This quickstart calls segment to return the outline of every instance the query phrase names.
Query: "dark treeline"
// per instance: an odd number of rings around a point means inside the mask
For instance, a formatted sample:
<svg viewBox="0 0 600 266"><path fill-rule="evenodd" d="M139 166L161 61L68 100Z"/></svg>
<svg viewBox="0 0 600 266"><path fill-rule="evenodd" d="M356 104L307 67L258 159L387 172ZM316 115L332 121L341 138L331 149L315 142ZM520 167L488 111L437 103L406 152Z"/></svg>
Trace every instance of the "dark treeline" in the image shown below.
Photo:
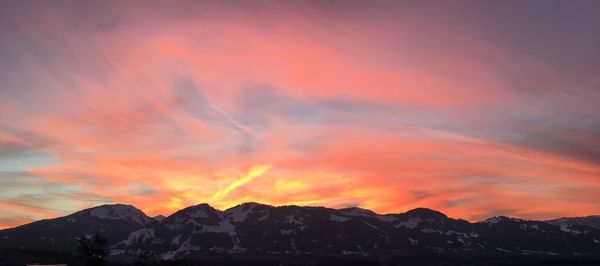
<svg viewBox="0 0 600 266"><path fill-rule="evenodd" d="M127 261L104 261L102 265L127 266L206 266L210 265L217 266L259 266L299 266L303 265L314 266L328 265L335 266L339 265L350 266L356 265L379 266L422 265L422 266L481 265L568 265L583 266L600 265L600 260L582 260L541 257L490 257L460 258L449 256L436 255L404 256L392 257L376 261L362 258L330 257L302 256L296 256L272 258L247 258L239 257L191 258L171 260L160 260L142 253L138 258ZM72 266L86 266L90 265L89 259L80 254L35 250L9 249L0 251L0 266L22 266L35 263L45 264L62 263Z"/></svg>
<svg viewBox="0 0 600 266"><path fill-rule="evenodd" d="M144 252L132 259L116 261L107 259L109 253L108 238L98 233L88 236L79 237L79 245L75 253L39 250L15 249L7 249L0 251L0 266L23 266L29 264L66 264L70 266L207 266L290 266L352 266L356 265L373 266L398 266L402 265L445 266L487 265L491 266L500 265L573 265L577 266L600 265L600 260L592 260L550 257L544 256L539 257L531 256L499 256L495 255L473 256L462 256L442 255L433 253L429 254L391 255L375 260L361 257L339 256L316 256L304 255L300 256L254 257L246 255L214 254L188 257L171 260L163 260L153 252Z"/></svg>

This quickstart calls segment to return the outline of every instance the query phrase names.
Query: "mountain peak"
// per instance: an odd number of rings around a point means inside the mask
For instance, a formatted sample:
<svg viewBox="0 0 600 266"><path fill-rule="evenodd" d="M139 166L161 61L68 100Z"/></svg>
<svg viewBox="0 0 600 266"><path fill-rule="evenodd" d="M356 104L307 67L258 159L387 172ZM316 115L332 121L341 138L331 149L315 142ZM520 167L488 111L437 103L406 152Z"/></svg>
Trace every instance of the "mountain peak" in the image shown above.
<svg viewBox="0 0 600 266"><path fill-rule="evenodd" d="M188 215L191 218L207 218L214 215L218 213L219 211L208 204L206 203L202 203L200 204L188 207L177 212L176 214L180 214L184 213Z"/></svg>
<svg viewBox="0 0 600 266"><path fill-rule="evenodd" d="M376 215L376 213L370 210L361 208L359 207L351 207L347 208L339 209L339 212L346 215L351 216L371 216Z"/></svg>
<svg viewBox="0 0 600 266"><path fill-rule="evenodd" d="M135 207L131 205L121 204L106 204L108 205L103 205L84 210L78 213L89 213L91 216L103 219L120 220L131 220L141 224L146 224L151 221L149 217L143 212Z"/></svg>
<svg viewBox="0 0 600 266"><path fill-rule="evenodd" d="M139 212L143 212L134 206L129 204L122 204L116 203L118 204L106 204L90 208L90 209L87 210L99 212L100 211L113 211L128 212L132 212L136 213Z"/></svg>
<svg viewBox="0 0 600 266"><path fill-rule="evenodd" d="M426 208L416 208L403 213L410 216L413 216L423 218L448 218L446 215L438 211Z"/></svg>
<svg viewBox="0 0 600 266"><path fill-rule="evenodd" d="M485 223L490 225L502 222L510 221L515 222L521 222L525 221L517 218L513 218L505 216L494 216L479 222L481 223Z"/></svg>
<svg viewBox="0 0 600 266"><path fill-rule="evenodd" d="M167 217L163 215L158 215L151 218L158 222L161 222Z"/></svg>
<svg viewBox="0 0 600 266"><path fill-rule="evenodd" d="M254 202L247 202L235 206L225 210L225 214L232 219L232 221L236 222L240 222L244 221L247 217L254 209L258 208L267 207L271 207L271 206L258 203Z"/></svg>
<svg viewBox="0 0 600 266"><path fill-rule="evenodd" d="M259 206L265 206L270 207L272 206L256 202L246 202L234 206L227 209L224 211L227 211L238 208L246 209L249 208L253 208Z"/></svg>

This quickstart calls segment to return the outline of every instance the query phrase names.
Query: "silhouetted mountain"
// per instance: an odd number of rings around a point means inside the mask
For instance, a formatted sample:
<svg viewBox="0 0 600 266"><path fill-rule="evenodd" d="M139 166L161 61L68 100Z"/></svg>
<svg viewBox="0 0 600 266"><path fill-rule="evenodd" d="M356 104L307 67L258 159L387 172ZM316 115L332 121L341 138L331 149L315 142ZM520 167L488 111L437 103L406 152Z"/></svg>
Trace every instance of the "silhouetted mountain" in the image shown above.
<svg viewBox="0 0 600 266"><path fill-rule="evenodd" d="M61 218L41 220L14 228L0 231L0 247L32 249L65 250L71 251L76 249L77 244L77 239L95 232L100 232L111 240L127 238L133 231L144 228L153 220L148 217L140 210L130 205L114 204L116 205L105 205L80 211Z"/></svg>
<svg viewBox="0 0 600 266"><path fill-rule="evenodd" d="M107 205L85 210L60 218L44 220L0 231L0 248L45 249L59 251L74 251L78 238L98 231L108 237L111 243L111 258L116 259L133 258L148 250L164 259L230 255L270 257L285 256L335 256L377 259L393 256L427 254L466 256L538 256L561 257L600 257L600 229L580 223L554 225L555 222L528 221L506 217L494 217L478 223L470 223L464 220L448 218L445 214L430 209L418 208L405 213L380 215L369 210L358 208L334 209L319 207L282 206L276 207L255 203L245 203L223 211L215 209L207 204L201 204L183 209L161 220L147 217L143 212L130 205Z"/></svg>
<svg viewBox="0 0 600 266"><path fill-rule="evenodd" d="M569 226L580 225L591 227L598 229L600 229L600 215L593 215L595 216L575 217L568 217L550 220L546 221L546 222L557 225Z"/></svg>
<svg viewBox="0 0 600 266"><path fill-rule="evenodd" d="M151 218L158 222L161 222L167 217L163 215L158 215Z"/></svg>

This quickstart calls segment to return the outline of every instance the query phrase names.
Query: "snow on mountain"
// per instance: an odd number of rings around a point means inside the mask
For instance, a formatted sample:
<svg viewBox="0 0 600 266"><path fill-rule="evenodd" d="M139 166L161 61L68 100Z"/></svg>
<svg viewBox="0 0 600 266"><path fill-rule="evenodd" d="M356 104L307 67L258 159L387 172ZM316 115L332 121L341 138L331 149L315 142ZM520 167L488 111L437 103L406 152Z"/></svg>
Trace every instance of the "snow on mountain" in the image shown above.
<svg viewBox="0 0 600 266"><path fill-rule="evenodd" d="M349 220L349 218L341 216L335 214L331 214L329 217L330 222L331 221L342 222Z"/></svg>
<svg viewBox="0 0 600 266"><path fill-rule="evenodd" d="M195 208L187 213L189 217L194 218L208 218L209 216L208 211L205 209L207 208Z"/></svg>
<svg viewBox="0 0 600 266"><path fill-rule="evenodd" d="M162 220L161 223L167 226L171 230L179 228L180 229L185 227L192 226L213 225L218 223L222 219L222 215L221 211L214 209L210 205L206 204L198 204L200 205L191 206L176 212Z"/></svg>
<svg viewBox="0 0 600 266"><path fill-rule="evenodd" d="M414 228L418 226L423 220L419 217L414 217L416 218L409 218L408 220L404 221L400 221L395 224L396 227L404 227L413 229Z"/></svg>
<svg viewBox="0 0 600 266"><path fill-rule="evenodd" d="M249 203L244 203L228 209L224 212L226 217L229 217L232 221L237 223L242 222L247 218L248 214L252 212L254 208L260 205L261 204L251 202Z"/></svg>
<svg viewBox="0 0 600 266"><path fill-rule="evenodd" d="M561 231L577 235L577 234L581 234L581 232L576 230L571 229L569 225L566 225L562 224L564 225L559 225Z"/></svg>
<svg viewBox="0 0 600 266"><path fill-rule="evenodd" d="M388 214L386 215L377 215L376 218L383 222L392 223L397 221L398 219L397 215Z"/></svg>
<svg viewBox="0 0 600 266"><path fill-rule="evenodd" d="M161 242L158 240L156 240L155 232L154 229L144 228L131 232L129 235L125 240L119 242L113 246L113 250L119 249L117 248L121 246L123 248L133 246L136 244L141 243L148 241Z"/></svg>
<svg viewBox="0 0 600 266"><path fill-rule="evenodd" d="M373 211L356 207L349 207L351 208L347 208L341 209L339 211L340 213L349 216L354 216L371 217L376 215Z"/></svg>
<svg viewBox="0 0 600 266"><path fill-rule="evenodd" d="M352 254L360 256L370 256L384 250L399 250L405 252L421 252L425 250L438 253L482 252L524 254L556 254L571 256L574 252L588 256L600 253L600 230L582 225L553 225L549 223L523 220L500 216L475 223L450 218L442 213L430 209L420 208L401 213L381 215L365 209L357 208L333 209L321 207L284 206L276 207L255 203L244 203L220 212L207 204L200 204L183 209L165 218L151 219L131 205L106 205L78 212L69 216L41 221L16 228L0 231L0 248L51 248L68 251L77 248L76 236L90 235L97 231L107 235L111 245L111 257L130 258L149 250L165 259L212 253L250 253L263 256L282 254L294 255L309 254L335 255Z"/></svg>
<svg viewBox="0 0 600 266"><path fill-rule="evenodd" d="M91 216L103 219L120 220L131 220L143 225L149 223L151 220L143 212L136 208L130 205L116 204L112 205L105 205L93 208L88 211Z"/></svg>
<svg viewBox="0 0 600 266"><path fill-rule="evenodd" d="M480 223L484 223L490 225L490 226L494 224L498 223L503 220L504 220L504 217L496 216L489 218L480 222Z"/></svg>
<svg viewBox="0 0 600 266"><path fill-rule="evenodd" d="M128 239L124 241L127 245L131 245L137 241L142 241L142 242L150 239L155 238L154 231L153 229L143 228L145 229L140 229L131 233L128 237Z"/></svg>
<svg viewBox="0 0 600 266"><path fill-rule="evenodd" d="M574 217L567 217L556 219L545 221L551 224L558 225L567 225L571 226L576 225L580 225L592 227L598 229L600 229L600 215L592 215L594 216Z"/></svg>
<svg viewBox="0 0 600 266"><path fill-rule="evenodd" d="M508 222L521 223L526 221L520 219L507 217L505 216L494 216L479 222L480 223L487 224L490 226L503 222Z"/></svg>

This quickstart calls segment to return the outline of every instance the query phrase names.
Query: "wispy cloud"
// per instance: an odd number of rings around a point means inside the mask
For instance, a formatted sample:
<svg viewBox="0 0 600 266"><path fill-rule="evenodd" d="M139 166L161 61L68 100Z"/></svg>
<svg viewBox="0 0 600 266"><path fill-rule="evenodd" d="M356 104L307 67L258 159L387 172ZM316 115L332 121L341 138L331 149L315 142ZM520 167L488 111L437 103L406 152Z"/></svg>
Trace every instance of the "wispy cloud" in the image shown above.
<svg viewBox="0 0 600 266"><path fill-rule="evenodd" d="M253 179L262 175L269 170L269 166L263 165L257 165L259 166L254 166L249 169L248 173L233 182L226 187L216 192L211 198L211 202L219 201L225 197L231 192L241 186L249 182Z"/></svg>

